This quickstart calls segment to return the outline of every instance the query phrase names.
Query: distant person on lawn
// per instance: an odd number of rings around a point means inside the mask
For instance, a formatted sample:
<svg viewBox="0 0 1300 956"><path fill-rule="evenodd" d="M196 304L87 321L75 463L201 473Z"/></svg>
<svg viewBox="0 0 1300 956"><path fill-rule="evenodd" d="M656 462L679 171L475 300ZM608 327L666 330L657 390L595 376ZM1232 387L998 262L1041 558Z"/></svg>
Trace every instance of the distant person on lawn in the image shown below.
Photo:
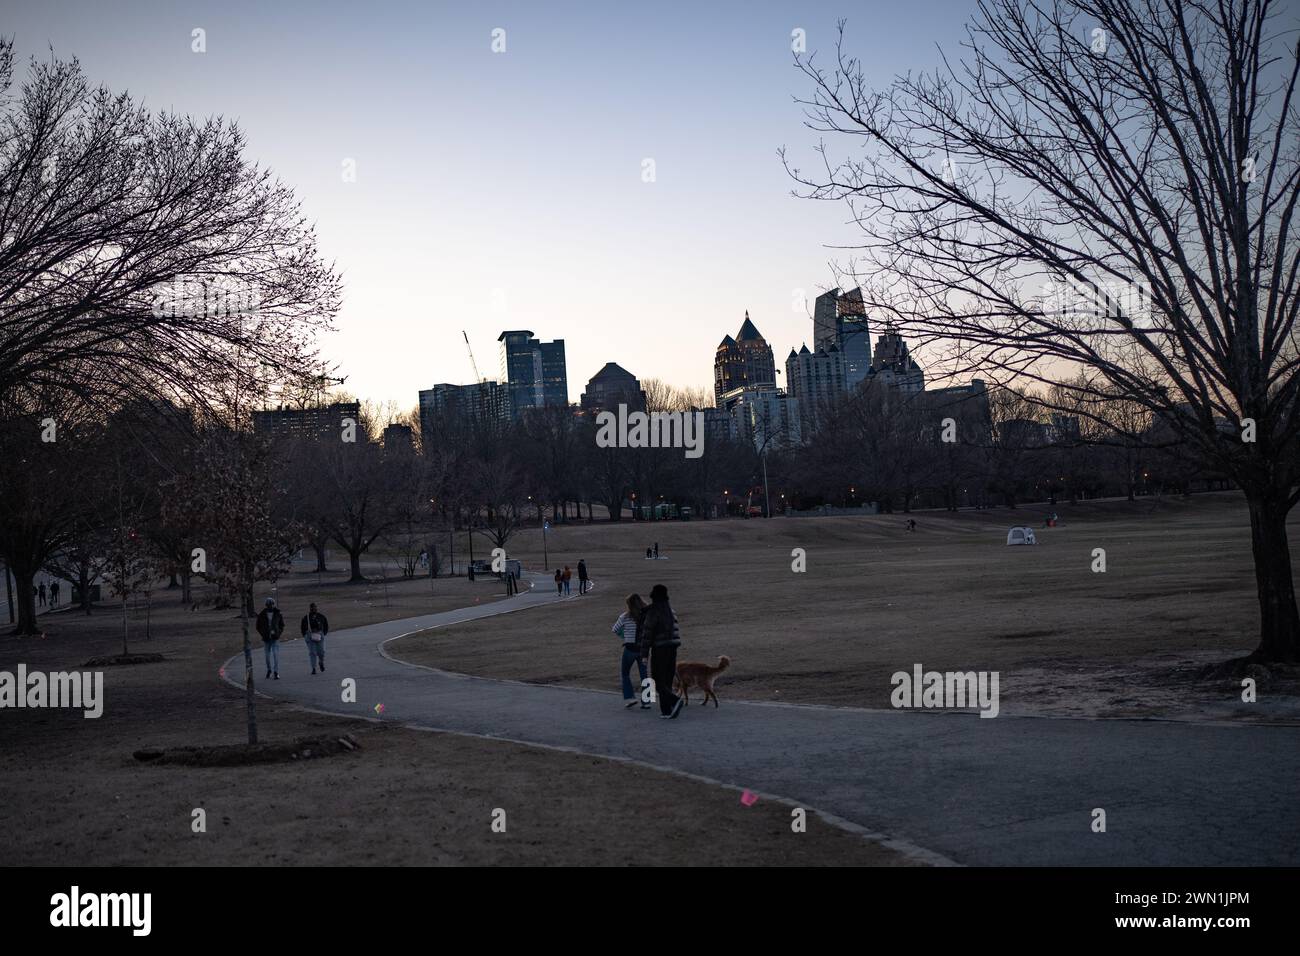
<svg viewBox="0 0 1300 956"><path fill-rule="evenodd" d="M557 588L557 595L562 596L564 588L563 575L561 570L557 567L554 578Z"/></svg>
<svg viewBox="0 0 1300 956"><path fill-rule="evenodd" d="M39 602L40 606L46 606L46 586L44 582L39 584L38 592L39 596Z"/></svg>
<svg viewBox="0 0 1300 956"><path fill-rule="evenodd" d="M563 588L563 592L566 596L570 594L570 585L572 574L572 572L569 566L565 565L563 571L562 580Z"/></svg>
<svg viewBox="0 0 1300 956"><path fill-rule="evenodd" d="M577 566L577 571L580 589L580 595L584 594L588 587L588 580L589 582L587 567L585 563L585 559L580 559Z"/></svg>
<svg viewBox="0 0 1300 956"><path fill-rule="evenodd" d="M650 659L650 671L661 709L660 719L676 719L681 711L684 700L673 692L673 680L676 673L676 661L680 640L680 631L677 618L669 603L667 588L658 583L650 592L651 604L643 613L639 622L638 633L642 660Z"/></svg>
<svg viewBox="0 0 1300 956"><path fill-rule="evenodd" d="M641 682L644 683L647 672L646 664L639 654L638 622L644 611L646 606L638 594L632 594L626 598L626 610L620 614L611 628L612 632L620 636L622 640L621 678L624 706L631 709L639 700L630 679L630 670L635 662L638 668ZM649 709L649 703L642 701L641 705L642 709Z"/></svg>
<svg viewBox="0 0 1300 956"><path fill-rule="evenodd" d="M256 628L263 641L267 671L266 679L278 678L278 645L285 628L283 616L277 606L274 598L268 597L262 610L258 615L256 621Z"/></svg>
<svg viewBox="0 0 1300 956"><path fill-rule="evenodd" d="M325 638L328 633L329 627L327 618L319 612L315 603L310 603L309 611L301 620L301 632L308 647L313 676L317 671L317 663L321 672L325 672Z"/></svg>
<svg viewBox="0 0 1300 956"><path fill-rule="evenodd" d="M59 594L60 586L57 580L50 583L50 596L51 606L58 606L59 600Z"/></svg>

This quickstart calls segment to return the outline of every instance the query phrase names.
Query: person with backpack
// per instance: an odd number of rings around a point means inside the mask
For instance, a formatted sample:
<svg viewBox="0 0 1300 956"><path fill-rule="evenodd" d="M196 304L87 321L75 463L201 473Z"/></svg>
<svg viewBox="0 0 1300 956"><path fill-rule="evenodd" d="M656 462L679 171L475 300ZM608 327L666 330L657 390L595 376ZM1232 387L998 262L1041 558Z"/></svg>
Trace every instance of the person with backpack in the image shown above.
<svg viewBox="0 0 1300 956"><path fill-rule="evenodd" d="M676 719L685 701L672 691L680 638L680 630L677 618L669 603L667 587L658 583L650 592L651 605L642 612L638 625L638 637L641 660L650 662L650 671L661 709L660 719Z"/></svg>
<svg viewBox="0 0 1300 956"><path fill-rule="evenodd" d="M646 606L640 596L634 593L626 598L626 609L616 620L610 630L622 639L621 680L624 705L627 709L635 706L639 699L630 680L630 669L636 663L643 686L646 676L647 670L645 661L640 658L638 636L638 622ZM642 700L641 709L649 709L650 704Z"/></svg>
<svg viewBox="0 0 1300 956"><path fill-rule="evenodd" d="M258 615L256 621L256 629L263 641L267 671L266 679L278 679L278 642L284 631L284 620L274 598L268 597L262 610Z"/></svg>
<svg viewBox="0 0 1300 956"><path fill-rule="evenodd" d="M315 603L310 603L309 611L302 619L300 627L303 636L308 648L313 676L317 673L317 663L322 674L325 670L325 638L328 633L329 627L327 618L319 612Z"/></svg>

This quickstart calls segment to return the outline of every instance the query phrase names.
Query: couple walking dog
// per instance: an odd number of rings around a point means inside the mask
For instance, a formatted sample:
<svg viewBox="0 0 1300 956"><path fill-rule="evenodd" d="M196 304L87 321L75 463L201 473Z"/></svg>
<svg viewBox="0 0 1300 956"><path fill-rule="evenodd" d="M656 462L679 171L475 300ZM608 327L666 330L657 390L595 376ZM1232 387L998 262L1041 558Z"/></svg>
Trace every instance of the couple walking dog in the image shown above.
<svg viewBox="0 0 1300 956"><path fill-rule="evenodd" d="M279 643L285 629L284 618L274 598L267 597L263 610L257 616L256 628L264 643L268 679L278 679ZM300 629L308 650L313 675L317 673L317 666L322 674L325 669L325 639L329 629L328 619L319 612L315 603L311 603L308 612L301 620Z"/></svg>
<svg viewBox="0 0 1300 956"><path fill-rule="evenodd" d="M622 639L621 675L624 706L631 709L640 701L641 709L649 709L650 703L636 695L630 677L631 667L636 664L644 687L647 671L647 662L660 709L660 719L676 719L688 701L689 686L698 686L704 690L706 704L711 696L717 708L717 699L713 689L714 678L731 663L726 656L720 657L718 667L696 663L677 665L677 656L681 641L679 621L669 602L667 587L659 583L651 589L649 606L638 594L628 595L625 609L610 629Z"/></svg>

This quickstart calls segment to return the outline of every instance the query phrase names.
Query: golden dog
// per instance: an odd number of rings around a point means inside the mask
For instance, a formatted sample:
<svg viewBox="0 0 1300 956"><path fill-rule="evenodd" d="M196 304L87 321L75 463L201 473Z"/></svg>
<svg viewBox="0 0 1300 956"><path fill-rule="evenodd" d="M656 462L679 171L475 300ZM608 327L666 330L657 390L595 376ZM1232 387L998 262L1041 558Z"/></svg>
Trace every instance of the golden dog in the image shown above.
<svg viewBox="0 0 1300 956"><path fill-rule="evenodd" d="M706 706L711 696L716 710L718 701L713 685L718 675L730 665L730 658L722 654L718 659L717 666L696 662L681 663L677 664L674 691L681 694L689 706L688 688L695 687L703 689L705 697L702 703Z"/></svg>

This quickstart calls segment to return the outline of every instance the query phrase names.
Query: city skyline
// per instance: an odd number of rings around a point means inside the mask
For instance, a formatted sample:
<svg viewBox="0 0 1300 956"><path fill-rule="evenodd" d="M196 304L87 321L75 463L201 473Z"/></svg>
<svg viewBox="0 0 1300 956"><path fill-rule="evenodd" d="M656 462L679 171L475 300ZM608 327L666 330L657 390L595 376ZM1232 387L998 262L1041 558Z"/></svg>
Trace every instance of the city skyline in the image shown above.
<svg viewBox="0 0 1300 956"><path fill-rule="evenodd" d="M239 1L218 9L135 3L103 19L96 3L9 11L4 32L15 37L19 59L77 56L92 83L131 93L151 109L237 120L248 138L247 154L295 190L326 254L344 273L344 302L334 332L321 337L321 348L354 395L411 406L417 393L438 383L471 383L474 377L460 337L465 329L479 362L488 367L501 329L535 329L545 338L566 338L574 403L582 383L611 359L639 375L681 386L708 385L716 338L748 310L780 353L809 337L805 325L817 293L843 282L827 266L855 233L837 209L796 199L776 151L785 144L804 163L815 161L794 95L808 92L793 64L791 31L805 30L808 51L832 49L841 8L829 3L664 8L649 21L631 11L578 11L562 19L512 3L471 11L431 11L409 3L267 10ZM935 64L935 43L953 48L974 2L950 0L943 15L919 24L905 11L882 8L849 14L849 26L882 86L898 73ZM644 336L612 345L605 332L611 307ZM583 109L558 108L578 88L585 88ZM505 53L492 53L493 29L505 29ZM355 183L340 179L343 160L355 160ZM205 53L192 52L194 29L204 29ZM655 182L642 182L645 159L654 160Z"/></svg>

